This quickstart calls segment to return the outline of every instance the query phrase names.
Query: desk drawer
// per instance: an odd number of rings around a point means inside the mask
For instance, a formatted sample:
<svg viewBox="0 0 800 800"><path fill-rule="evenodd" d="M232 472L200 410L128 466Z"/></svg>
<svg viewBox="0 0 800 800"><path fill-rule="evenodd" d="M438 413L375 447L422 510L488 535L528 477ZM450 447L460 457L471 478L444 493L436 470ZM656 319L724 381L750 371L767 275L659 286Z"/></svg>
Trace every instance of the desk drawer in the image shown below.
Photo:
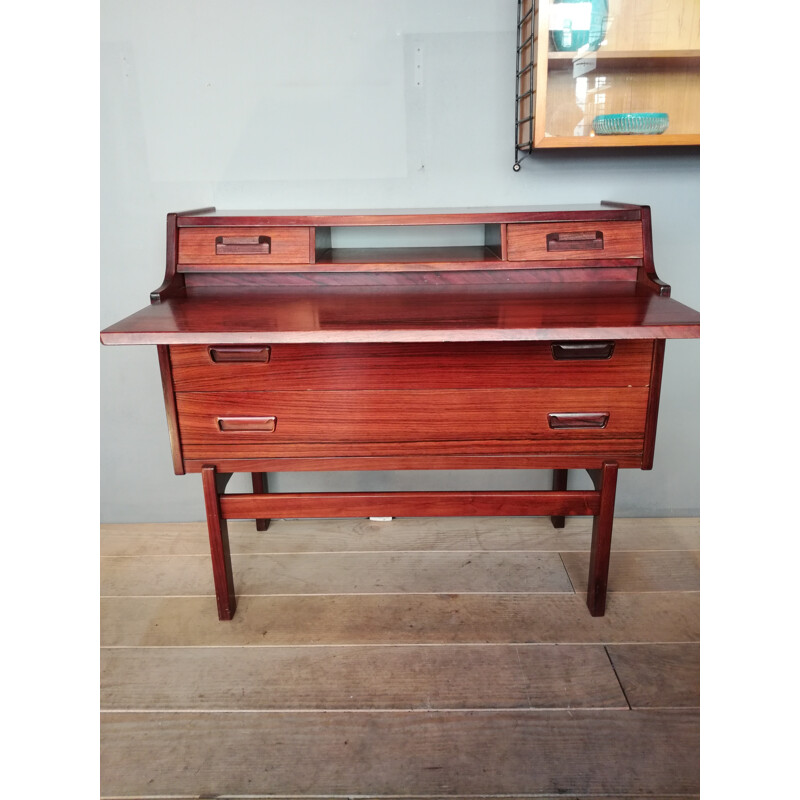
<svg viewBox="0 0 800 800"><path fill-rule="evenodd" d="M641 222L626 222L525 223L507 225L508 260L543 260L552 261L624 258L643 258L643 244Z"/></svg>
<svg viewBox="0 0 800 800"><path fill-rule="evenodd" d="M180 228L178 238L178 264L184 266L212 266L216 268L229 266L284 264L307 264L311 262L310 227L210 227L206 228Z"/></svg>
<svg viewBox="0 0 800 800"><path fill-rule="evenodd" d="M253 345L186 345L170 347L175 389L179 392L218 391L255 391L293 389L326 390L486 388L587 387L612 387L645 386L649 383L653 346L650 340L623 340L615 342L568 343L530 342L487 343L307 345L303 344Z"/></svg>
<svg viewBox="0 0 800 800"><path fill-rule="evenodd" d="M644 430L648 397L647 388L609 389L507 389L485 390L208 392L176 394L181 440L186 445L225 445L231 458L239 451L253 455L250 445L263 445L265 454L280 455L280 445L317 443L328 445L319 451L335 453L337 444L360 442L421 442L467 440L510 440L599 441L618 438L642 438Z"/></svg>

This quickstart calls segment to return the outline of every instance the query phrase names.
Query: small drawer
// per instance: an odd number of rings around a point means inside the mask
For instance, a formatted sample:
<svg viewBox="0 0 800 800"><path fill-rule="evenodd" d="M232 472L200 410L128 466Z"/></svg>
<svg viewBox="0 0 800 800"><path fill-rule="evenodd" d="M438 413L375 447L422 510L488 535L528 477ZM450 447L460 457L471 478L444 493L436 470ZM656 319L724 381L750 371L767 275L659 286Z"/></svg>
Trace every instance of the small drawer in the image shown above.
<svg viewBox="0 0 800 800"><path fill-rule="evenodd" d="M614 258L640 258L644 255L641 222L618 222L533 223L509 224L507 228L508 259L513 261L530 260L560 261L577 259L586 260L592 259L599 260Z"/></svg>
<svg viewBox="0 0 800 800"><path fill-rule="evenodd" d="M178 263L186 272L192 267L212 266L216 269L226 266L289 264L307 264L311 262L311 229L306 227L212 227L208 228L180 228L178 239Z"/></svg>

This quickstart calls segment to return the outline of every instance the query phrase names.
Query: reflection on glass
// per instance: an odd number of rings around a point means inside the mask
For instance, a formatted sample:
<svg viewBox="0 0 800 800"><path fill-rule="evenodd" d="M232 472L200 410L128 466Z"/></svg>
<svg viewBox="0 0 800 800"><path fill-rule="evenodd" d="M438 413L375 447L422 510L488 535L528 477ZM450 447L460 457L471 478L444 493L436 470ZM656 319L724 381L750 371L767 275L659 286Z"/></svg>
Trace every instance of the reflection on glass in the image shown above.
<svg viewBox="0 0 800 800"><path fill-rule="evenodd" d="M625 134L661 135L667 133L696 135L699 131L699 0L555 0L547 4L547 29L548 35L546 137L600 137Z"/></svg>
<svg viewBox="0 0 800 800"><path fill-rule="evenodd" d="M608 0L561 0L552 5L550 12L550 48L560 52L593 51L597 49L604 37L608 12Z"/></svg>
<svg viewBox="0 0 800 800"><path fill-rule="evenodd" d="M517 138L520 150L544 147L580 147L661 144L699 144L699 0L538 0L521 0L518 36L518 69Z"/></svg>

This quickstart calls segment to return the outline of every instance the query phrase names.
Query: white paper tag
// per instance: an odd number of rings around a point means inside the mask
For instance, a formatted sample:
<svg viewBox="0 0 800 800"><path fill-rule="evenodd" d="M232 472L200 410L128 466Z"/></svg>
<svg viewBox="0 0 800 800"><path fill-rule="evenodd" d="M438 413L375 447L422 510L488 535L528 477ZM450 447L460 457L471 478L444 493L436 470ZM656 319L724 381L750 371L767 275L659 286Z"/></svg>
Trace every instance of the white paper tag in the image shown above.
<svg viewBox="0 0 800 800"><path fill-rule="evenodd" d="M595 70L597 61L596 56L583 56L573 60L573 79Z"/></svg>

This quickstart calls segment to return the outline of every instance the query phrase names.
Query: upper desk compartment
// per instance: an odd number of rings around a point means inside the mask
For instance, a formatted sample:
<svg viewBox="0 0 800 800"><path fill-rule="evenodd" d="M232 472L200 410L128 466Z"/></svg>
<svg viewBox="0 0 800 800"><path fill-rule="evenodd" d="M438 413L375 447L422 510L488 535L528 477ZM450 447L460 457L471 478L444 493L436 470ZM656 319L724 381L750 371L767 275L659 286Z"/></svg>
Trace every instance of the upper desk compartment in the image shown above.
<svg viewBox="0 0 800 800"><path fill-rule="evenodd" d="M201 273L227 273L230 282L233 273L342 273L477 272L567 267L637 267L643 265L644 233L641 207L610 204L591 207L563 207L550 212L500 211L487 212L465 210L424 214L264 215L260 217L209 215L179 218L176 226L177 252L177 272L187 274L188 285L198 285L207 279Z"/></svg>
<svg viewBox="0 0 800 800"><path fill-rule="evenodd" d="M102 342L113 344L273 346L283 344L496 342L692 338L699 334L699 314L669 297L669 287L658 279L653 262L650 208L606 201L587 206L327 212L220 212L210 209L167 215L167 267L162 285L150 294L152 304L101 332Z"/></svg>
<svg viewBox="0 0 800 800"><path fill-rule="evenodd" d="M540 148L699 145L699 103L700 87L699 0L519 0L517 55L517 112L516 145L518 153Z"/></svg>

